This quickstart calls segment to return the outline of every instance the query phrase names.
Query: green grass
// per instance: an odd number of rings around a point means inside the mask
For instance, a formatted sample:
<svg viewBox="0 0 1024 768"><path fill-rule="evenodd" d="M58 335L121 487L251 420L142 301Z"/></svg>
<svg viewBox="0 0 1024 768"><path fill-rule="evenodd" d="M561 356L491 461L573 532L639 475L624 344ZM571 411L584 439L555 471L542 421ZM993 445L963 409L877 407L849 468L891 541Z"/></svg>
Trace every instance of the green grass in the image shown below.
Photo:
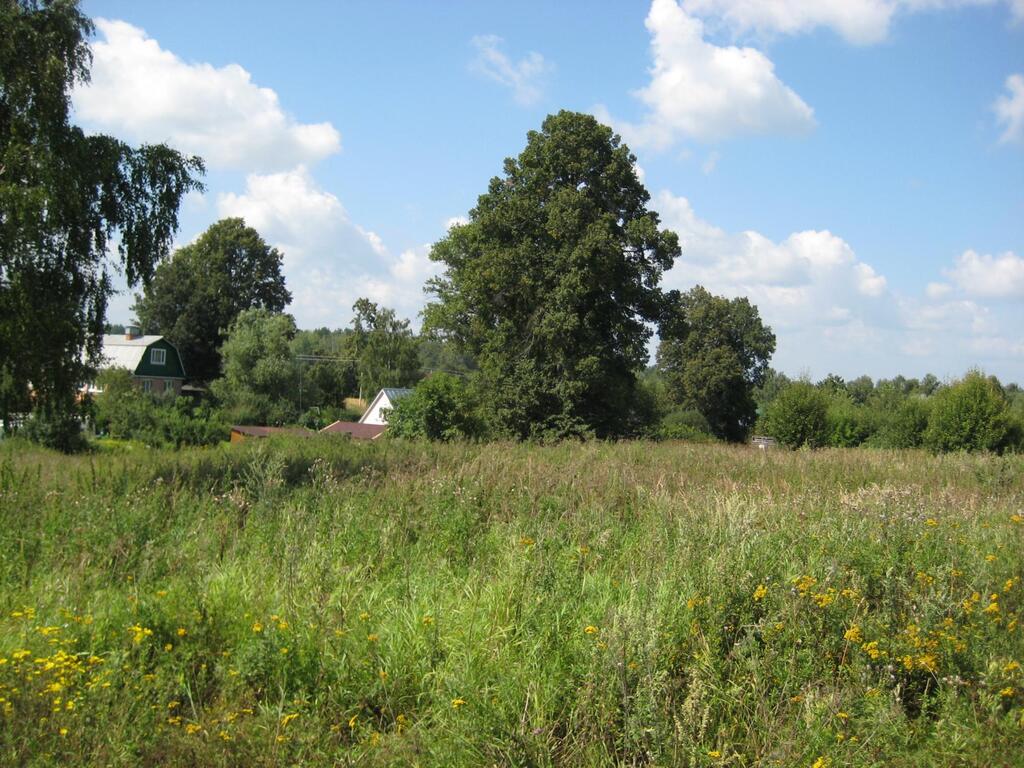
<svg viewBox="0 0 1024 768"><path fill-rule="evenodd" d="M135 450L66 458L10 443L0 454L0 765L406 765L979 766L1024 764L1024 645L1017 621L1024 604L1024 458L871 451L759 452L737 447L665 443L447 446L329 440L258 443L177 453Z"/></svg>

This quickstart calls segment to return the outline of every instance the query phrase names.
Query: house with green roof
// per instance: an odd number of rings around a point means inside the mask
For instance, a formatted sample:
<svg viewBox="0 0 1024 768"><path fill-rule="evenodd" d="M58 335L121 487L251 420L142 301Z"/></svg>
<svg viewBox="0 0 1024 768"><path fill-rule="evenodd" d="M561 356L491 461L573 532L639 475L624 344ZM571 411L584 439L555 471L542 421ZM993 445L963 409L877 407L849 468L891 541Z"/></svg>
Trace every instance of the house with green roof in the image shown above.
<svg viewBox="0 0 1024 768"><path fill-rule="evenodd" d="M180 393L186 378L186 372L180 355L176 347L160 335L143 335L137 327L129 326L124 334L108 334L103 336L103 345L99 368L123 368L128 370L139 387L144 391L159 394L173 391L176 395Z"/></svg>

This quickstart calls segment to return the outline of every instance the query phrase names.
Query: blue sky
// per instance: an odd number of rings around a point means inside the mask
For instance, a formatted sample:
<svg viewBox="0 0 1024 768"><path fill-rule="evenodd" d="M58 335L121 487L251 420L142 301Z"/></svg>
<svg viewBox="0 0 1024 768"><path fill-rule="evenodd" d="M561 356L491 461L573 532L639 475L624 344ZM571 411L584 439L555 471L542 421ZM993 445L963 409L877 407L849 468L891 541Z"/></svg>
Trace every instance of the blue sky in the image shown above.
<svg viewBox="0 0 1024 768"><path fill-rule="evenodd" d="M685 289L699 281L718 294L749 296L780 339L773 365L791 374L956 376L973 366L1024 383L1024 0L660 0L626 3L368 3L249 3L243 15L232 2L147 3L94 0L83 7L98 23L92 84L75 93L76 118L84 127L136 141L165 141L208 160L207 192L186 201L178 241L186 243L223 215L241 215L282 251L299 326L345 326L354 299L365 294L414 319L424 303L422 284L436 269L426 255L451 221L466 214L506 156L517 154L546 114L563 108L592 112L620 132L634 151L654 208L681 237L684 252L665 285ZM130 296L112 302L110 320L129 320Z"/></svg>

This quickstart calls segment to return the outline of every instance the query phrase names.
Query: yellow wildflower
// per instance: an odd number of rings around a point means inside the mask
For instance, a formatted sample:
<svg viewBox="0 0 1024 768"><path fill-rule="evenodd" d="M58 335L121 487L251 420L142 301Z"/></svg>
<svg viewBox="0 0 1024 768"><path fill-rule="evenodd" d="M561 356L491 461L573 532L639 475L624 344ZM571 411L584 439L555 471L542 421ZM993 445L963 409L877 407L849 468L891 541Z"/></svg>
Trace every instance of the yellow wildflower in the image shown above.
<svg viewBox="0 0 1024 768"><path fill-rule="evenodd" d="M374 643L378 641L379 640L379 636L375 633L372 633L368 634L367 639L369 642Z"/></svg>
<svg viewBox="0 0 1024 768"><path fill-rule="evenodd" d="M936 519L932 518L928 518L925 522L927 526L933 527L938 526L938 522Z"/></svg>
<svg viewBox="0 0 1024 768"><path fill-rule="evenodd" d="M187 631L184 627L179 627L176 633L178 637L183 637L187 635Z"/></svg>
<svg viewBox="0 0 1024 768"><path fill-rule="evenodd" d="M66 727L63 727L59 729L59 733L61 737L65 737L67 736L69 731Z"/></svg>
<svg viewBox="0 0 1024 768"><path fill-rule="evenodd" d="M1003 671L1005 673L1011 673L1016 670L1020 669L1020 664L1016 661L1010 661L1004 666Z"/></svg>
<svg viewBox="0 0 1024 768"><path fill-rule="evenodd" d="M527 536L523 536L520 540L520 545L527 548L535 544L535 540Z"/></svg>
<svg viewBox="0 0 1024 768"><path fill-rule="evenodd" d="M360 621L366 622L370 619L370 615L368 611L364 611L360 613L359 617Z"/></svg>
<svg viewBox="0 0 1024 768"><path fill-rule="evenodd" d="M458 709L466 704L465 700L461 698L456 698L451 701L453 709Z"/></svg>
<svg viewBox="0 0 1024 768"><path fill-rule="evenodd" d="M378 671L378 675L382 682L387 680L389 675L387 671L381 669Z"/></svg>
<svg viewBox="0 0 1024 768"><path fill-rule="evenodd" d="M255 633L261 633L263 630L263 625L259 621L255 621L252 626L252 631Z"/></svg>
<svg viewBox="0 0 1024 768"><path fill-rule="evenodd" d="M584 632L591 635L599 632L599 629L593 625L589 625L584 628Z"/></svg>
<svg viewBox="0 0 1024 768"><path fill-rule="evenodd" d="M357 724L359 713L356 713L349 719L348 724L350 730L354 730Z"/></svg>
<svg viewBox="0 0 1024 768"><path fill-rule="evenodd" d="M823 756L819 756L814 762L810 768L828 768L829 762L827 758Z"/></svg>
<svg viewBox="0 0 1024 768"><path fill-rule="evenodd" d="M195 723L188 723L185 727L186 733L190 734L194 734L201 730L201 726Z"/></svg>
<svg viewBox="0 0 1024 768"><path fill-rule="evenodd" d="M291 722L299 716L299 713L290 713L283 716L280 721L281 727L287 727L289 724Z"/></svg>
<svg viewBox="0 0 1024 768"><path fill-rule="evenodd" d="M765 598L768 593L767 587L763 584L759 584L755 589L753 593L753 601L759 601Z"/></svg>
<svg viewBox="0 0 1024 768"><path fill-rule="evenodd" d="M844 634L844 639L853 643L859 643L863 642L863 638L861 630L858 625L852 625Z"/></svg>
<svg viewBox="0 0 1024 768"><path fill-rule="evenodd" d="M429 615L425 615L422 619L422 623L424 626L428 626L434 623L433 617Z"/></svg>
<svg viewBox="0 0 1024 768"><path fill-rule="evenodd" d="M721 758L722 754L719 750L709 750L707 754L710 758L715 759Z"/></svg>
<svg viewBox="0 0 1024 768"><path fill-rule="evenodd" d="M1015 688L1008 686L1000 691L1000 696L1006 698L1012 697L1015 692Z"/></svg>
<svg viewBox="0 0 1024 768"><path fill-rule="evenodd" d="M986 562L990 563L994 562L997 558L997 556L993 554L989 554L985 556L985 558Z"/></svg>

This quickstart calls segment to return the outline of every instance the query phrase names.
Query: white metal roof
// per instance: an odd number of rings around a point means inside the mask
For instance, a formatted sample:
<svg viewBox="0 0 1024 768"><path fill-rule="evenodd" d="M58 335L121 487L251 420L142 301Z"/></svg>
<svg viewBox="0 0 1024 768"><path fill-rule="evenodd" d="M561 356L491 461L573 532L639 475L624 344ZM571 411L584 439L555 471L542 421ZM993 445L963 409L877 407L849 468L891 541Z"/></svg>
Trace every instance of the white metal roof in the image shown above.
<svg viewBox="0 0 1024 768"><path fill-rule="evenodd" d="M99 368L116 367L126 368L133 373L141 362L148 346L164 338L159 335L149 335L126 339L124 334L108 334L103 336L103 346Z"/></svg>

